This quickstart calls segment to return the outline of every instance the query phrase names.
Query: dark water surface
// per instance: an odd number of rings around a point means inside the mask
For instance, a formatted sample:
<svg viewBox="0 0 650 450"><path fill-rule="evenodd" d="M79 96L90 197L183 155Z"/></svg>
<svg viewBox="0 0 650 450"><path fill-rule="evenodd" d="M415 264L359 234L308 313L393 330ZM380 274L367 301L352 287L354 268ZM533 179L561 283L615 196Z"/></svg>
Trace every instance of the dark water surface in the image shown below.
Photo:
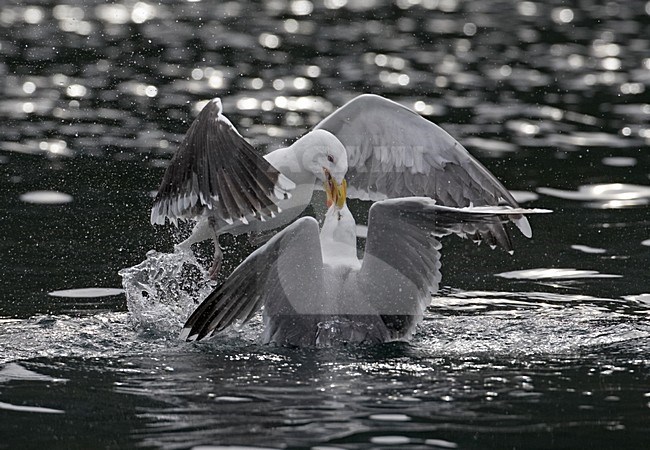
<svg viewBox="0 0 650 450"><path fill-rule="evenodd" d="M71 0L67 3L10 1L0 5L0 217L3 232L0 255L0 448L309 448L316 449L423 448L650 448L650 3L640 0L613 1L307 0L256 2L108 2ZM140 273L158 274L164 282L139 287L151 295L126 299L118 271L142 262L148 250L171 251L173 230L148 225L151 197L174 150L203 101L219 95L232 122L261 152L292 141L344 102L365 91L381 94L407 105L442 126L469 149L529 206L554 209L554 214L530 218L535 238L515 237L515 256L453 238L443 241L443 291L434 299L412 344L301 350L258 345L260 320L203 345L179 343L175 337L189 309L210 286L162 254L152 254ZM245 241L231 242L226 270L244 256ZM368 205L354 205L360 217Z"/></svg>

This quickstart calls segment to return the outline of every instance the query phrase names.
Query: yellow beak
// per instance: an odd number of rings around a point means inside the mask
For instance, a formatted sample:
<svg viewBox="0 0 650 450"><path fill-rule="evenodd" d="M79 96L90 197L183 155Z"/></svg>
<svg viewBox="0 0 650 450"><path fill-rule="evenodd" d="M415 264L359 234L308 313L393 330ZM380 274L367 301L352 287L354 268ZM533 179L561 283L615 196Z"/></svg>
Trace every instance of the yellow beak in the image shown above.
<svg viewBox="0 0 650 450"><path fill-rule="evenodd" d="M340 209L344 206L346 199L347 183L344 178L340 186L333 177L329 177L324 187L327 195L327 206L328 208L334 204Z"/></svg>

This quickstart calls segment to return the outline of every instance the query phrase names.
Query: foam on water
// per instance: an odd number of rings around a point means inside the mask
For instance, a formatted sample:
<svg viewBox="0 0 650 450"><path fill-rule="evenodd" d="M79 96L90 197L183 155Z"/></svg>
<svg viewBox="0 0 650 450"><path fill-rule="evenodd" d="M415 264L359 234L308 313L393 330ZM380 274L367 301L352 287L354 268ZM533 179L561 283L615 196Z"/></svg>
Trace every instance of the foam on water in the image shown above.
<svg viewBox="0 0 650 450"><path fill-rule="evenodd" d="M128 322L127 313L101 313L95 315L79 317L43 315L31 317L27 319L6 321L0 330L0 348L4 349L0 356L0 364L14 361L29 360L36 358L80 357L84 358L109 357L130 352L139 352L142 343L138 340L138 334ZM146 347L151 347L151 343L146 343Z"/></svg>
<svg viewBox="0 0 650 450"><path fill-rule="evenodd" d="M513 293L503 292L457 291L445 296L435 297L423 324L413 343L430 354L451 355L486 354L493 355L574 354L607 345L618 344L632 347L646 345L650 340L650 326L647 322L648 309L643 296L628 296L618 299L544 292L527 292Z"/></svg>
<svg viewBox="0 0 650 450"><path fill-rule="evenodd" d="M120 270L127 299L128 313L114 312L81 317L57 316L38 316L23 320L5 320L0 334L0 346L5 349L0 358L0 364L36 358L80 357L87 358L135 355L184 354L219 348L239 352L257 343L263 326L259 315L243 326L218 334L211 342L194 344L179 341L178 334L187 317L214 287L203 268L191 254L181 253L166 254L151 250L141 264ZM619 298L602 298L578 294L564 294L549 292L445 291L435 296L411 345L429 356L490 354L498 355L564 354L599 346L619 343L634 346L650 342L650 326L647 322L648 310L648 294L630 295ZM618 276L588 270L540 268L501 273L497 276L519 280L547 280L589 279ZM38 375L22 371L18 365L6 365L0 374L0 378L30 377Z"/></svg>
<svg viewBox="0 0 650 450"><path fill-rule="evenodd" d="M635 352L650 344L649 303L648 294L631 295L618 298L601 298L578 294L564 294L543 292L454 291L435 297L409 347L414 352L425 358L481 356L517 358L528 355L573 355L612 345ZM279 350L272 346L258 345L262 327L260 315L240 328L220 333L209 342L187 343L178 340L178 332L188 312L201 297L197 292L176 296L178 303L171 304L169 298L149 297L142 292L153 292L153 285L136 286L135 278L143 279L146 265L160 257L169 262L168 255L152 254L143 264L129 269L125 288L130 294L130 313L102 313L84 317L54 316L40 316L22 320L4 321L0 333L0 364L5 364L0 374L0 383L4 380L65 381L22 370L17 362L45 358L49 360L60 358L117 358L146 356L146 358L186 358L193 354L202 355L217 353L239 358L276 358ZM389 345L372 347L354 346L312 351L333 352L335 359L344 358L349 353L356 355L389 351ZM382 367L383 357L372 364L372 370ZM427 364L421 370L432 371L432 367ZM363 370L356 361L354 370ZM234 401L226 395L221 401ZM418 370L416 362L410 371ZM292 354L301 350L287 349Z"/></svg>

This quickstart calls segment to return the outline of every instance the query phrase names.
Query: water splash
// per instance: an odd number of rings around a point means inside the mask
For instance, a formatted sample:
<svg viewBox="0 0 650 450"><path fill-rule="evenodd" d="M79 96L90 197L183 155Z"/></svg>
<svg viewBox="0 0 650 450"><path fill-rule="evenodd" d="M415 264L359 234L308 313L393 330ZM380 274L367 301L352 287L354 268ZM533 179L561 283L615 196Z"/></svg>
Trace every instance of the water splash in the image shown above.
<svg viewBox="0 0 650 450"><path fill-rule="evenodd" d="M165 333L179 331L187 318L198 305L215 287L215 283L210 280L206 271L192 254L179 251L174 253L162 253L152 250L146 254L146 259L138 265L118 271L126 294L130 320L136 327L151 331Z"/></svg>
<svg viewBox="0 0 650 450"><path fill-rule="evenodd" d="M592 297L587 295L543 292L452 291L444 295L435 297L413 342L413 346L432 356L467 355L477 354L488 355L509 355L515 357L526 355L566 355L591 352L603 346L614 346L635 353L637 348L644 348L650 341L650 326L647 320L648 310L644 294L613 298Z"/></svg>

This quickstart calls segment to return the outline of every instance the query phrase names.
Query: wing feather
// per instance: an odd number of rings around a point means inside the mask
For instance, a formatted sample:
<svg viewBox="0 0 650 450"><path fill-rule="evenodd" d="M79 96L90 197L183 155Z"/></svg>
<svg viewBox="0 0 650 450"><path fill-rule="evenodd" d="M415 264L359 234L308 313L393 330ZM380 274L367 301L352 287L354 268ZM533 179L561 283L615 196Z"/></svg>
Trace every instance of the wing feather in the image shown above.
<svg viewBox="0 0 650 450"><path fill-rule="evenodd" d="M163 224L167 218L174 222L179 219L191 218L199 214L205 209L213 210L218 217L229 223L248 217L261 217L262 210L269 215L277 213L276 200L285 196L296 185L267 162L237 131L229 120L223 115L220 100L216 99L208 102L190 127L166 170L151 211L151 224Z"/></svg>
<svg viewBox="0 0 650 450"><path fill-rule="evenodd" d="M430 293L437 291L440 276L440 243L438 238L449 234L476 235L494 245L498 244L506 248L512 248L507 234L494 234L494 230L503 230L501 221L511 216L516 217L524 214L550 212L546 210L529 210L504 206L455 208L439 205L429 197L408 197L378 201L372 205L369 212L365 253L359 276L365 290L396 339L410 334L430 301Z"/></svg>
<svg viewBox="0 0 650 450"><path fill-rule="evenodd" d="M508 190L458 142L440 127L400 104L376 95L367 94L356 97L319 123L314 129L324 129L335 135L345 147L348 153L348 172L346 176L349 197L376 201L381 199L414 196L425 196L435 199L439 204L456 207L487 205L497 205L502 202L513 207L519 206ZM500 222L485 232L496 235L490 240L504 243L503 234L507 233ZM513 222L519 218L512 216Z"/></svg>
<svg viewBox="0 0 650 450"><path fill-rule="evenodd" d="M323 269L318 222L310 217L303 217L275 235L265 244L253 252L233 271L231 275L202 302L187 320L181 333L181 338L189 340L201 340L227 328L237 321L246 322L264 305L266 316L275 317L302 313L301 307L310 302L320 303L319 295L323 292L322 273Z"/></svg>

